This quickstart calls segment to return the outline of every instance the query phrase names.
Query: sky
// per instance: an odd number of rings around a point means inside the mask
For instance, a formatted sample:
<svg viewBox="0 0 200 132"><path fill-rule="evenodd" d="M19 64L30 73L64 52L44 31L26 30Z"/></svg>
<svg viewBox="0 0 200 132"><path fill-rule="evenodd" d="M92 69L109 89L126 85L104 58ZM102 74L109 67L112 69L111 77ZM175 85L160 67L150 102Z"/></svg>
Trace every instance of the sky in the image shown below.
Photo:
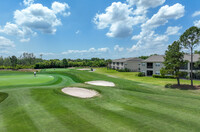
<svg viewBox="0 0 200 132"><path fill-rule="evenodd" d="M96 57L108 59L114 59L119 58L144 56L154 54L164 54L168 45L179 39L180 35L187 29L192 26L200 27L200 0L117 0L46 0L0 0L0 56L4 56L4 57L13 55L20 56L23 52L34 53L38 58L41 53L45 59L58 59L69 58L73 59L80 58L89 58ZM195 49L200 51L200 46Z"/></svg>

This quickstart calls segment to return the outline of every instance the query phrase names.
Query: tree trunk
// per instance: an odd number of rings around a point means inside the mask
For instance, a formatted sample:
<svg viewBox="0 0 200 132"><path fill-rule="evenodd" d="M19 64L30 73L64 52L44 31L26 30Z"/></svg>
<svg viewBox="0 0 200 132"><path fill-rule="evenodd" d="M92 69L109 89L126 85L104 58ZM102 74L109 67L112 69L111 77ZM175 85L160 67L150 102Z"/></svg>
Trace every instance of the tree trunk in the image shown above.
<svg viewBox="0 0 200 132"><path fill-rule="evenodd" d="M178 76L177 78L177 83L179 87L180 85L180 80Z"/></svg>
<svg viewBox="0 0 200 132"><path fill-rule="evenodd" d="M193 48L191 46L191 86L193 86Z"/></svg>

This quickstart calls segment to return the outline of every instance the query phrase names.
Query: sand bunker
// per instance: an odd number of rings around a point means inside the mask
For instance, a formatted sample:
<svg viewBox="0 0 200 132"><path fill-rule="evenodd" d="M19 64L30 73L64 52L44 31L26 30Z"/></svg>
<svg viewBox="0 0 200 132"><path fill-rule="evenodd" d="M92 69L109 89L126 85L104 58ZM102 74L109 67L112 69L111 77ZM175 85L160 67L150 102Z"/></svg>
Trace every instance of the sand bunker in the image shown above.
<svg viewBox="0 0 200 132"><path fill-rule="evenodd" d="M98 86L108 86L112 87L116 85L112 82L104 81L88 81L90 82L85 82L85 83Z"/></svg>
<svg viewBox="0 0 200 132"><path fill-rule="evenodd" d="M82 69L76 69L82 71L88 70L92 70L88 68L84 68Z"/></svg>
<svg viewBox="0 0 200 132"><path fill-rule="evenodd" d="M91 90L83 88L71 87L66 87L68 88L63 88L62 91L63 92L66 94L77 97L82 98L91 98L95 96L98 96L99 94L99 93L93 90Z"/></svg>

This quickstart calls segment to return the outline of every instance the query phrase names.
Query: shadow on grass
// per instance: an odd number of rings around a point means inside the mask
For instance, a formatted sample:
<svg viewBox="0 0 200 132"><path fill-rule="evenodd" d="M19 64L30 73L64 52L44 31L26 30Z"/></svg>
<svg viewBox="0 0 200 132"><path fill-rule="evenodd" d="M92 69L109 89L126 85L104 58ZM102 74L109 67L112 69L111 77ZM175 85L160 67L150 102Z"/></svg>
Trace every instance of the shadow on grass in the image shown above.
<svg viewBox="0 0 200 132"><path fill-rule="evenodd" d="M200 90L200 85L196 85L192 86L187 84L183 84L179 85L175 84L168 84L164 86L166 87L165 88L177 89L184 90Z"/></svg>
<svg viewBox="0 0 200 132"><path fill-rule="evenodd" d="M0 92L0 103L4 101L8 96L8 95L9 94L5 93Z"/></svg>

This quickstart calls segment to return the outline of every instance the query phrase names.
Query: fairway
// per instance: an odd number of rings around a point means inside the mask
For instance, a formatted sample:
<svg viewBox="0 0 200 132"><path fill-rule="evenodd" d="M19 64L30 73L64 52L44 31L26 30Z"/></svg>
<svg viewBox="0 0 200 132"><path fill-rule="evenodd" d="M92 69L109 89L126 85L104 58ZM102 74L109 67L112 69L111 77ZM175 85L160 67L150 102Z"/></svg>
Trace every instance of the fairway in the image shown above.
<svg viewBox="0 0 200 132"><path fill-rule="evenodd" d="M14 72L2 72L0 78L3 83L0 88L0 132L7 132L72 132L125 132L158 131L162 132L169 131L177 132L200 131L200 92L197 90L187 90L167 89L160 85L128 80L120 78L115 78L105 75L93 72L74 70L76 69L51 69L49 70L43 70L38 73L38 78L33 77L32 73ZM99 95L92 98L84 99L71 96L66 94L61 91L64 87L75 87L98 91ZM84 83L90 81L96 81L98 80L112 82L116 85L114 87L98 86L90 85ZM14 81L12 84L10 80ZM4 81L9 80L7 83Z"/></svg>

